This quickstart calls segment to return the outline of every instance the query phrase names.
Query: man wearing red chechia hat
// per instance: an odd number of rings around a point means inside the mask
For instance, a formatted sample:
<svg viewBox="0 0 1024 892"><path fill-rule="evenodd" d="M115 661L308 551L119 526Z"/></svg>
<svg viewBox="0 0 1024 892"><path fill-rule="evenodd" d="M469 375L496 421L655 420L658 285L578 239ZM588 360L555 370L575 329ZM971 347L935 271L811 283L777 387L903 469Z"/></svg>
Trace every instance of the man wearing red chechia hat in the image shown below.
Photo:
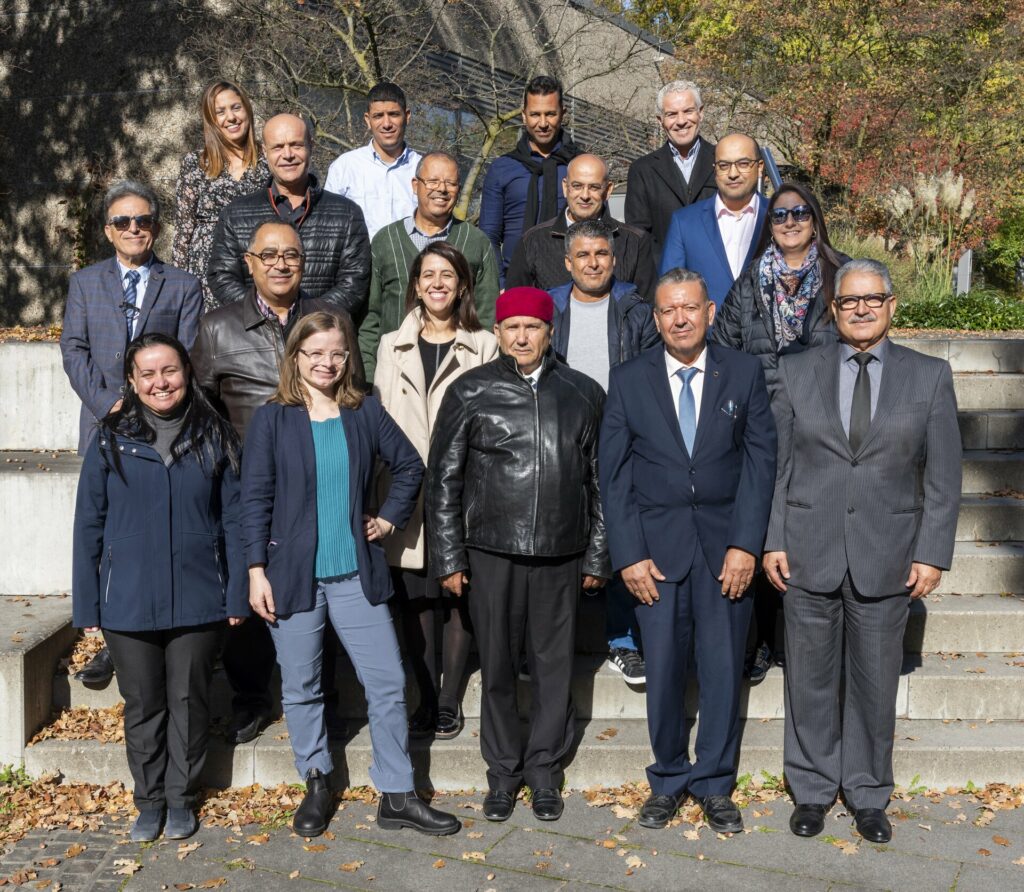
<svg viewBox="0 0 1024 892"><path fill-rule="evenodd" d="M430 568L448 591L467 598L478 646L482 672L481 751L487 764L488 789L483 815L490 821L505 821L512 813L517 792L523 784L531 788L534 815L541 820L557 820L563 811L560 789L574 737L574 712L570 695L575 638L576 603L580 586L589 591L599 588L611 575L598 490L597 439L605 393L596 382L559 361L550 349L554 305L548 292L526 286L509 289L497 299L495 333L502 353L495 360L465 373L448 388L439 410L428 463L426 503ZM516 695L518 662L524 642L532 681L532 704L527 741L521 741Z"/></svg>

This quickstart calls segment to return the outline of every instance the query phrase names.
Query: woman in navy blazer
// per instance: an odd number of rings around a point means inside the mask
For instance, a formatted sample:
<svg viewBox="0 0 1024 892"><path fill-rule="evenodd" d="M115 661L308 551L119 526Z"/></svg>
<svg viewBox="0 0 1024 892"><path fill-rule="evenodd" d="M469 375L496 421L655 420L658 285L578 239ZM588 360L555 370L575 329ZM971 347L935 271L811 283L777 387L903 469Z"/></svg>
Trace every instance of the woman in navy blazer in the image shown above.
<svg viewBox="0 0 1024 892"><path fill-rule="evenodd" d="M306 838L322 833L330 822L333 800L327 777L333 769L325 728L321 676L324 621L331 620L366 692L373 756L369 777L381 792L377 824L386 829L409 827L435 835L455 833L461 826L456 818L430 808L416 796L408 744L404 670L388 606L393 587L381 538L407 523L414 509L425 468L417 452L375 397L365 395L355 386L351 351L359 348L350 319L320 310L299 320L286 341L279 388L269 403L256 411L247 432L243 471L243 530L253 610L269 623L282 675L282 699L297 771L306 784L306 794L292 821L295 833ZM365 514L378 458L388 466L393 483L376 517Z"/></svg>
<svg viewBox="0 0 1024 892"><path fill-rule="evenodd" d="M74 525L73 624L91 631L102 627L114 664L124 707L126 748L139 815L130 833L134 841L156 840L166 819L165 837L186 838L196 830L194 807L206 754L209 721L208 690L226 619L236 625L249 615L239 523L239 442L233 428L216 413L194 381L185 348L171 336L153 332L136 338L125 353L125 394L120 409L104 418L85 455L79 482Z"/></svg>

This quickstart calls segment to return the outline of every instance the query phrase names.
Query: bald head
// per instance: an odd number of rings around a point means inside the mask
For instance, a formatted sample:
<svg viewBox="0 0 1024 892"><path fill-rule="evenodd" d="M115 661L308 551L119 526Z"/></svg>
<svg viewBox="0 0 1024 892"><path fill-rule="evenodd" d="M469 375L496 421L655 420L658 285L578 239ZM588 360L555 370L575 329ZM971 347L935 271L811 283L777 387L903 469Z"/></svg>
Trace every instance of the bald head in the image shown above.
<svg viewBox="0 0 1024 892"><path fill-rule="evenodd" d="M304 194L308 184L308 173L312 155L312 140L306 124L301 117L291 114L279 114L269 119L263 129L264 149L272 176L279 189L286 194Z"/></svg>
<svg viewBox="0 0 1024 892"><path fill-rule="evenodd" d="M754 140L745 134L733 133L724 137L718 142L715 150L716 184L720 198L727 208L735 212L740 212L750 201L758 187L763 169L759 148Z"/></svg>
<svg viewBox="0 0 1024 892"><path fill-rule="evenodd" d="M583 154L575 157L568 165L566 176L562 181L563 191L567 201L569 214L575 223L599 218L612 188L606 163L598 156L591 154Z"/></svg>

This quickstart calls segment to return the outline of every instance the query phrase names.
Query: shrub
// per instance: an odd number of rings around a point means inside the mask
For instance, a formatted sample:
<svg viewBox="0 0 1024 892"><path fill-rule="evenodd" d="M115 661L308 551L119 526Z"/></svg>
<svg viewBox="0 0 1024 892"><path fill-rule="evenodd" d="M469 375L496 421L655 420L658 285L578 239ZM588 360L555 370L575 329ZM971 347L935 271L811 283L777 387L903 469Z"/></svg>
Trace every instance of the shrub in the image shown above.
<svg viewBox="0 0 1024 892"><path fill-rule="evenodd" d="M902 328L982 330L1024 330L1024 300L992 290L978 289L963 295L901 301L897 306L894 325Z"/></svg>

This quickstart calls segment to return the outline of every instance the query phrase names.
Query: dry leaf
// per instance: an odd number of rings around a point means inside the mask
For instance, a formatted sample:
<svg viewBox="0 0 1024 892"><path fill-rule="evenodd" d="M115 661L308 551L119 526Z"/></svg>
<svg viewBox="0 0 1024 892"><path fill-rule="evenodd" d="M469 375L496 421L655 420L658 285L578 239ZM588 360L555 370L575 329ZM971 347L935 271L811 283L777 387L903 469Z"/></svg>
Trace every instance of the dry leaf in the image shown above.
<svg viewBox="0 0 1024 892"><path fill-rule="evenodd" d="M687 830L683 832L684 838L688 840L695 841L700 840L700 835L698 830Z"/></svg>
<svg viewBox="0 0 1024 892"><path fill-rule="evenodd" d="M637 869L646 867L646 865L637 855L632 855L626 859L626 863L630 868Z"/></svg>
<svg viewBox="0 0 1024 892"><path fill-rule="evenodd" d="M289 875L289 879L295 879L299 877L300 875L300 871L298 870L293 870Z"/></svg>
<svg viewBox="0 0 1024 892"><path fill-rule="evenodd" d="M628 820L633 818L636 816L637 812L635 808L627 808L617 804L612 806L612 812L617 818Z"/></svg>
<svg viewBox="0 0 1024 892"><path fill-rule="evenodd" d="M195 885L191 883L174 883L174 888L180 892L187 892L187 890L195 889Z"/></svg>
<svg viewBox="0 0 1024 892"><path fill-rule="evenodd" d="M188 844L184 843L179 843L177 850L177 859L180 861L184 859L203 845L201 841Z"/></svg>
<svg viewBox="0 0 1024 892"><path fill-rule="evenodd" d="M493 873L488 873L486 877L487 881L492 881L495 879L496 875Z"/></svg>
<svg viewBox="0 0 1024 892"><path fill-rule="evenodd" d="M478 831L467 833L467 837L471 839L477 839L482 838L484 834Z"/></svg>
<svg viewBox="0 0 1024 892"><path fill-rule="evenodd" d="M610 839L606 839L602 841L599 841L601 846L607 849L612 849L616 848L616 842Z"/></svg>
<svg viewBox="0 0 1024 892"><path fill-rule="evenodd" d="M474 851L470 852L463 852L461 856L462 860L465 860L478 862L482 862L486 860L486 853L479 851Z"/></svg>
<svg viewBox="0 0 1024 892"><path fill-rule="evenodd" d="M66 858L73 858L83 853L87 850L87 846L79 844L73 844L68 847L64 854Z"/></svg>
<svg viewBox="0 0 1024 892"><path fill-rule="evenodd" d="M1006 847L1010 846L1010 841L1004 837L999 835L993 835L992 840L995 844Z"/></svg>
<svg viewBox="0 0 1024 892"><path fill-rule="evenodd" d="M446 864L445 860L439 858L433 862L432 867L435 869L441 869L445 868Z"/></svg>
<svg viewBox="0 0 1024 892"><path fill-rule="evenodd" d="M995 812L987 809L985 809L973 822L975 826L982 827L986 826L991 823L995 816Z"/></svg>
<svg viewBox="0 0 1024 892"><path fill-rule="evenodd" d="M1013 860L1012 864L1024 866L1024 856L1021 856L1023 857Z"/></svg>
<svg viewBox="0 0 1024 892"><path fill-rule="evenodd" d="M316 844L312 845L303 845L304 850L314 853L320 853L326 851L328 847L323 844Z"/></svg>
<svg viewBox="0 0 1024 892"><path fill-rule="evenodd" d="M324 838L330 841L334 841L336 839L336 835L333 831L327 830L322 834Z"/></svg>
<svg viewBox="0 0 1024 892"><path fill-rule="evenodd" d="M356 861L347 862L340 865L339 870L349 873L353 873L359 870L360 867L364 865L365 862L361 860L354 860Z"/></svg>
<svg viewBox="0 0 1024 892"><path fill-rule="evenodd" d="M260 834L256 834L248 836L246 838L248 844L258 846L262 845L268 842L270 838L269 833L264 833Z"/></svg>
<svg viewBox="0 0 1024 892"><path fill-rule="evenodd" d="M981 848L977 850L977 854L981 855L986 857L991 855L991 851L985 848Z"/></svg>
<svg viewBox="0 0 1024 892"><path fill-rule="evenodd" d="M114 870L114 874L121 875L131 876L142 869L142 865L134 859L123 858L113 860L113 865L119 869Z"/></svg>
<svg viewBox="0 0 1024 892"><path fill-rule="evenodd" d="M210 889L220 887L226 885L227 881L226 877L218 877L206 880L198 884L197 888L202 889Z"/></svg>
<svg viewBox="0 0 1024 892"><path fill-rule="evenodd" d="M618 735L618 728L610 727L595 736L598 741L606 741Z"/></svg>

